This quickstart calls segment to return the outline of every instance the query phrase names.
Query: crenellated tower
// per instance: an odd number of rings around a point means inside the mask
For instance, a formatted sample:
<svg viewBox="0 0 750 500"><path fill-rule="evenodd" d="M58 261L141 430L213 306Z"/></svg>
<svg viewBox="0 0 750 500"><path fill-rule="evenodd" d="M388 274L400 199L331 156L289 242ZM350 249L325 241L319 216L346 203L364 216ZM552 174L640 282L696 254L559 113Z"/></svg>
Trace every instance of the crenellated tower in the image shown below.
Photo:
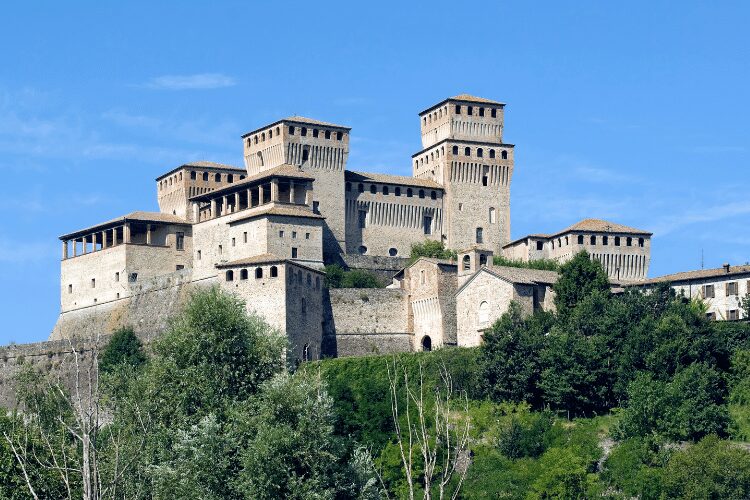
<svg viewBox="0 0 750 500"><path fill-rule="evenodd" d="M513 145L504 143L502 138L504 110L504 103L464 94L444 100L419 114L421 124L422 150L412 156L414 178L434 180L445 187L443 241L449 248L458 249L480 244L500 255L503 246L510 241L510 187L513 171Z"/></svg>
<svg viewBox="0 0 750 500"><path fill-rule="evenodd" d="M294 115L243 135L244 160L248 175L252 176L283 164L289 164L298 166L315 177L315 186L312 209L317 213L324 215L326 219L325 229L323 237L324 252L328 260L345 251L345 203L344 196L345 170L348 157L350 128Z"/></svg>

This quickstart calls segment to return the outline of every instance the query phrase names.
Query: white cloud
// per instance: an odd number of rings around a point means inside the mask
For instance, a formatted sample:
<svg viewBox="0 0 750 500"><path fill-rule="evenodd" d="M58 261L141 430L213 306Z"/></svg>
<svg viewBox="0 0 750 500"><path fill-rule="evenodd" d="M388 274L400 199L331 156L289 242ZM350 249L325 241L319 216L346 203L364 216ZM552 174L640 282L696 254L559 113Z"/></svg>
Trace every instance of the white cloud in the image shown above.
<svg viewBox="0 0 750 500"><path fill-rule="evenodd" d="M184 75L164 75L153 78L141 87L159 90L199 90L223 88L235 86L237 82L233 77L219 73L200 73L202 74Z"/></svg>

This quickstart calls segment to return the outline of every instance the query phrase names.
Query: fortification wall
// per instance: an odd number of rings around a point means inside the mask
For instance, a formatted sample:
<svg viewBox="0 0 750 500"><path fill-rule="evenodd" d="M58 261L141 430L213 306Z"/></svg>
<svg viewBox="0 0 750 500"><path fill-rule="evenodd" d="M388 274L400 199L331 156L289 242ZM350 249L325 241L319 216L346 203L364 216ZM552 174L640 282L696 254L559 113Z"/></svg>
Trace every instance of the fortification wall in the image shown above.
<svg viewBox="0 0 750 500"><path fill-rule="evenodd" d="M406 352L411 350L411 335L408 330L408 309L406 293L399 289L331 289L324 297L324 329L325 339L324 354L328 356L356 356L397 352Z"/></svg>
<svg viewBox="0 0 750 500"><path fill-rule="evenodd" d="M346 254L341 254L340 257L346 267L350 269L355 269L366 270L376 275L387 284L391 283L393 276L406 266L408 262L408 258L404 257L392 257Z"/></svg>

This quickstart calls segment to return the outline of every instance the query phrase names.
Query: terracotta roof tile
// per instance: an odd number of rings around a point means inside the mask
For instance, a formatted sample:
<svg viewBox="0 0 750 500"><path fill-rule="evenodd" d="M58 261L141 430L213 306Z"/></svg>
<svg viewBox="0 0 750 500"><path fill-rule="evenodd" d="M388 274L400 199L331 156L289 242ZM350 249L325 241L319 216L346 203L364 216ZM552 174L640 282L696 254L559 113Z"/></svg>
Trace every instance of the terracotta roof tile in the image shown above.
<svg viewBox="0 0 750 500"><path fill-rule="evenodd" d="M750 274L750 265L737 265L729 266L729 272L723 267L708 269L697 270L675 273L658 277L632 284L634 286L646 284L653 284L667 282L675 282L704 279L709 279L730 278Z"/></svg>
<svg viewBox="0 0 750 500"><path fill-rule="evenodd" d="M454 100L467 101L474 102L491 104L495 104L499 105L504 103L488 99L467 94L459 94L461 95L454 96L449 99Z"/></svg>
<svg viewBox="0 0 750 500"><path fill-rule="evenodd" d="M652 235L650 232L623 225L600 219L584 219L552 235L553 236L574 231L610 232Z"/></svg>

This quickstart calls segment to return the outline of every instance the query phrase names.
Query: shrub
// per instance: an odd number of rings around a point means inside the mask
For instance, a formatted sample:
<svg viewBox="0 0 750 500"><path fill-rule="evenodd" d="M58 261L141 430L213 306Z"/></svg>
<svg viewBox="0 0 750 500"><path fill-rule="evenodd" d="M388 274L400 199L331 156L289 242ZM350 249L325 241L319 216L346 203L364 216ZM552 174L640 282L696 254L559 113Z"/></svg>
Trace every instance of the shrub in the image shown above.
<svg viewBox="0 0 750 500"><path fill-rule="evenodd" d="M424 257L440 259L456 259L457 255L456 251L445 248L444 244L440 241L434 240L428 240L421 243L412 244L410 256L408 263L411 264L421 257Z"/></svg>
<svg viewBox="0 0 750 500"><path fill-rule="evenodd" d="M146 359L141 342L135 334L132 328L121 328L114 332L110 339L99 360L99 366L103 373L107 373L112 371L118 366L126 365L133 368L137 368L145 363Z"/></svg>
<svg viewBox="0 0 750 500"><path fill-rule="evenodd" d="M525 261L518 259L510 259L496 254L493 258L494 265L499 266L522 268L553 271L558 271L560 267L559 263L557 261L550 259L541 259Z"/></svg>
<svg viewBox="0 0 750 500"><path fill-rule="evenodd" d="M333 264L325 267L326 276L325 279L325 286L329 288L382 288L383 284L378 277L369 271L356 269L347 271L337 264Z"/></svg>

